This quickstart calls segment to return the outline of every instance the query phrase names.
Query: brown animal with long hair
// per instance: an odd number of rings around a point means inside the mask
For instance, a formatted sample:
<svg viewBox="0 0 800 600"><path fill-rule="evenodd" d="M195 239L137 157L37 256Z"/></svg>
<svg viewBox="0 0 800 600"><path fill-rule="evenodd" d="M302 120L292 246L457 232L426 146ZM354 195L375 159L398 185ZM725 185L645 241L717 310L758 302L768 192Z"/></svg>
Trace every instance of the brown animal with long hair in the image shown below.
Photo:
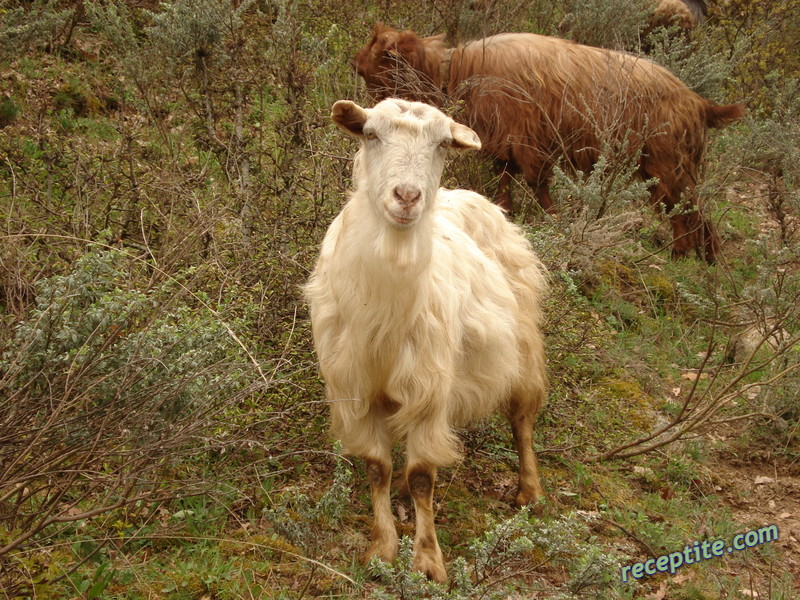
<svg viewBox="0 0 800 600"><path fill-rule="evenodd" d="M685 31L691 30L704 21L708 10L705 0L653 0L654 7L649 26L652 28L659 26L668 27L676 25L681 29Z"/></svg>
<svg viewBox="0 0 800 600"><path fill-rule="evenodd" d="M707 142L707 130L739 119L743 114L742 104L720 106L696 94L666 69L647 60L624 53L581 45L567 40L524 33L505 33L448 48L440 35L422 38L412 31L398 31L378 23L370 42L357 55L355 65L371 93L380 98L395 96L437 104L463 102L465 123L479 134L485 152L498 159L501 175L496 201L508 211L512 206L509 187L511 174L521 172L545 210L552 208L549 186L553 167L562 155L573 169L588 172L598 159L602 139L612 139L618 146L641 152L640 175L658 179L651 192L653 204L668 210L673 230L673 256L684 256L692 249L712 263L719 244L713 224L702 216L695 192L698 170Z"/></svg>

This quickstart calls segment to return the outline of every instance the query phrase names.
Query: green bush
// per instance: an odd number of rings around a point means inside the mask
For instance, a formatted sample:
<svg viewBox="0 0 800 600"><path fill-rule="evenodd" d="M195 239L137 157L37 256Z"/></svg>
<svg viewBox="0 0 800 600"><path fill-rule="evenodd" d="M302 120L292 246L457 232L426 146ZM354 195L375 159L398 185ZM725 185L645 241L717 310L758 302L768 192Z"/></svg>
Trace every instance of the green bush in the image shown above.
<svg viewBox="0 0 800 600"><path fill-rule="evenodd" d="M643 30L647 27L654 4L651 0L570 0L564 4L565 16L559 27L560 33L580 43L605 48L630 50L638 47Z"/></svg>
<svg viewBox="0 0 800 600"><path fill-rule="evenodd" d="M257 371L228 327L211 310L200 308L204 303L199 295L187 294L184 282L174 278L145 291L131 285L131 275L137 268L121 250L90 249L67 274L41 279L35 286L36 300L26 319L19 322L0 353L0 395L6 399L0 406L0 499L0 559L12 557L15 550L36 548L73 520L88 519L131 503L193 493L199 488L207 493L214 487L207 482L204 461L192 466L195 459L238 444L236 419L239 403L249 395L248 388L257 381Z"/></svg>
<svg viewBox="0 0 800 600"><path fill-rule="evenodd" d="M588 532L588 525L595 519L594 515L578 511L551 520L535 517L529 507L525 507L506 520L498 521L488 516L486 531L468 543L468 558L457 558L449 570L452 582L449 588L427 580L424 575L413 571L413 544L409 537L401 538L398 558L392 566L374 557L370 563L370 569L385 587L375 591L373 597L377 600L393 598L410 599L425 597L440 600L498 599L512 597L521 591L517 586L506 583L510 575L525 569L534 569L545 564L564 566L569 576L561 585L547 587L548 597L561 599L581 597L599 592L607 596L618 584L619 561Z"/></svg>
<svg viewBox="0 0 800 600"><path fill-rule="evenodd" d="M4 98L0 103L0 128L10 125L16 118L20 110L19 106L16 103L13 98Z"/></svg>

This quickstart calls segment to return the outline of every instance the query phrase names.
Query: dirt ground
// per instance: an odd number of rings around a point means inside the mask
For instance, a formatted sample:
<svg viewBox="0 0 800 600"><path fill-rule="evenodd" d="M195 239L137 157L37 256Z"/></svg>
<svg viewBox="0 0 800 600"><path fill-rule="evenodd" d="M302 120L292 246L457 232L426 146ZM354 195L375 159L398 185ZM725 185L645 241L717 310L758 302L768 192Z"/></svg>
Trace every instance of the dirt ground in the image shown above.
<svg viewBox="0 0 800 600"><path fill-rule="evenodd" d="M745 463L741 460L722 458L715 463L715 485L719 488L717 492L731 508L736 521L749 530L775 524L779 528L780 538L774 543L784 552L785 564L796 580L800 583L800 477L791 465Z"/></svg>

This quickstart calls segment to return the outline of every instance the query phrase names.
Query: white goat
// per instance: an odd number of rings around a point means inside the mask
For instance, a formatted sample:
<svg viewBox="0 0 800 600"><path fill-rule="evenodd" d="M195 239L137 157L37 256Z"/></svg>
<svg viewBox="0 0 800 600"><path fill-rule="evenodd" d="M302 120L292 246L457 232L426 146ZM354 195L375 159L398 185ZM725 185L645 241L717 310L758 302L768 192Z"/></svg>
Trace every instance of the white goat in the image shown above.
<svg viewBox="0 0 800 600"><path fill-rule="evenodd" d="M316 267L304 291L310 307L314 340L331 407L334 432L342 439L346 452L365 458L375 520L366 560L374 555L391 562L397 556L398 538L390 506L391 453L394 442L405 439L407 452L406 481L416 509L415 568L434 580L445 581L447 577L434 526L433 493L437 467L451 464L461 456L456 429L503 407L510 419L520 463L517 505L535 502L542 494L532 442L532 425L545 397L547 388L539 300L546 287L544 269L518 228L506 220L501 210L483 197L470 191L438 189L448 149L480 149L478 135L427 104L388 99L368 110L348 101L335 102L331 115L336 124L362 142L354 163L355 190L326 233Z"/></svg>

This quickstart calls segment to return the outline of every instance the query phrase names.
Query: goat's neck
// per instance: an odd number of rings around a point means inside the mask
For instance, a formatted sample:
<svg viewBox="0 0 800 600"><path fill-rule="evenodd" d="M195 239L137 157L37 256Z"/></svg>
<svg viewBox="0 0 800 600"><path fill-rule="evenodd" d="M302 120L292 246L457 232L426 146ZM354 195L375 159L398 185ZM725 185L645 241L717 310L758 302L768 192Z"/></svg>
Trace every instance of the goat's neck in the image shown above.
<svg viewBox="0 0 800 600"><path fill-rule="evenodd" d="M443 51L439 60L438 76L439 78L437 82L436 82L440 89L446 94L448 90L450 79L450 72L452 59L455 48L451 48Z"/></svg>
<svg viewBox="0 0 800 600"><path fill-rule="evenodd" d="M376 256L389 269L388 274L401 278L416 277L424 271L430 263L432 255L432 230L430 218L422 217L421 222L409 229L399 229L385 224L376 241Z"/></svg>
<svg viewBox="0 0 800 600"><path fill-rule="evenodd" d="M452 54L453 49L446 48L442 42L438 40L432 41L426 38L422 43L423 58L421 64L417 65L417 68L430 78L434 85L440 89L445 89L448 83L449 75L450 58Z"/></svg>
<svg viewBox="0 0 800 600"><path fill-rule="evenodd" d="M359 229L362 233L360 243L365 267L372 271L372 275L379 278L388 278L394 281L405 280L408 286L429 267L432 257L433 241L433 219L431 213L423 214L415 225L409 228L398 228L387 223L383 217L374 211L369 211L369 216Z"/></svg>

